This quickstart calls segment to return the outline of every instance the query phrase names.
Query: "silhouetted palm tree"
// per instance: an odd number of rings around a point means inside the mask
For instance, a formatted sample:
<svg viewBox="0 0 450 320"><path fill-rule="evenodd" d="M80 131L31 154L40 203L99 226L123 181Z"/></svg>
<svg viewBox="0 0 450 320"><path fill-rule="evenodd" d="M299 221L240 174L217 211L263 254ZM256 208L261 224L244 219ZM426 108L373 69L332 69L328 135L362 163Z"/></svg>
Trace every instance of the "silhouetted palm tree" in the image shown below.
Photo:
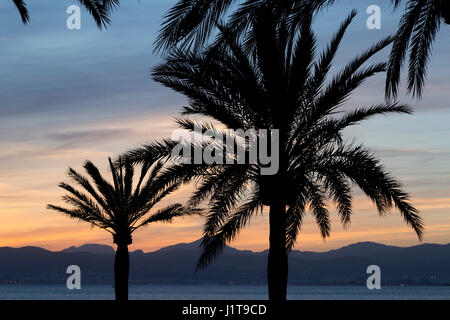
<svg viewBox="0 0 450 320"><path fill-rule="evenodd" d="M274 20L272 10L261 8L255 19L252 34L254 45L249 51L227 26L222 28L217 41L202 52L193 52L181 49L173 51L164 63L154 69L155 80L189 98L189 106L184 108L184 114L208 116L231 129L280 129L279 172L272 176L260 175L261 164L237 165L175 164L167 170L164 180L189 182L193 177L201 181L189 203L194 206L209 198L210 209L204 229L204 251L199 262L199 267L204 267L219 253L226 243L235 238L237 234L263 206L270 206L269 217L270 230L268 268L269 299L277 305L286 299L288 267L288 252L294 245L308 207L318 223L322 237L329 237L330 223L327 202L329 198L335 201L342 224L349 225L352 212L352 184L357 185L375 204L381 216L395 206L421 239L423 230L422 220L399 183L388 174L375 156L362 145L343 143L343 130L377 114L396 113L410 113L409 107L396 104L378 105L346 112L339 110L351 93L368 78L387 69L385 62L362 68L365 62L392 42L391 37L380 41L354 59L331 79L327 79L334 58L346 30L356 13L352 13L342 25L324 52L316 58L316 39L311 29L311 16L303 20L297 37L288 37L286 33L287 25ZM159 156L170 156L178 141L166 140L130 151L125 155L129 161L140 162ZM177 122L185 129L192 130L197 126L205 130L219 130L212 125L179 118ZM196 142L188 147L206 147ZM217 152L228 148L219 144Z"/></svg>
<svg viewBox="0 0 450 320"><path fill-rule="evenodd" d="M110 168L112 173L113 185L104 179L95 165L88 160L83 166L94 184L70 167L68 171L68 176L88 193L82 193L72 186L63 182L58 185L69 193L62 198L73 208L67 208L48 204L48 208L73 218L81 220L103 229L112 234L114 242L117 246L114 268L115 278L115 294L117 300L128 300L129 259L128 247L132 242L132 233L139 228L154 222L169 222L176 217L200 213L199 209L185 207L180 204L174 204L150 213L154 206L165 197L178 188L179 184L174 183L168 184L161 184L159 178L163 169L163 162L145 162L142 166L135 189L133 191L134 166L127 162L123 163L120 159L118 165L113 164L110 158Z"/></svg>
<svg viewBox="0 0 450 320"><path fill-rule="evenodd" d="M395 98L397 95L400 78L401 69L405 61L407 50L409 52L408 92L418 97L421 97L426 77L427 69L433 43L442 23L450 24L450 0L408 0L406 3L406 11L401 19L390 56L389 67L387 72L386 89L386 96ZM406 1L398 0L392 0L398 6Z"/></svg>
<svg viewBox="0 0 450 320"><path fill-rule="evenodd" d="M110 24L110 12L120 4L120 0L77 0L75 1L84 6L87 9L94 19L99 29L106 27ZM23 23L26 24L29 22L30 18L28 10L26 4L24 0L12 0L16 6L20 14Z"/></svg>

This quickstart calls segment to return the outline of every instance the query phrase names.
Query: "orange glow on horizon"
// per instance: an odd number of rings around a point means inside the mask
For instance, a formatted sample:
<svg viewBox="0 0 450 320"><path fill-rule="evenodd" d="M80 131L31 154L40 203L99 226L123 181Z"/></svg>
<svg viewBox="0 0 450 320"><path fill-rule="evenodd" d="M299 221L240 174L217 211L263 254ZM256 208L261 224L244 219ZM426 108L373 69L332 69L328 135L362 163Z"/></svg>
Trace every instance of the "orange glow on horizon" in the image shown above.
<svg viewBox="0 0 450 320"><path fill-rule="evenodd" d="M20 143L6 145L0 142L0 156L15 159L9 165L8 170L0 171L0 213L2 220L0 227L0 246L38 246L53 250L60 250L74 245L78 246L87 243L98 243L112 245L110 233L96 229L91 229L89 225L72 220L45 209L48 203L61 204L62 191L57 186L58 181L67 181L65 174L67 167L71 166L82 173L81 166L85 159L89 159L98 165L107 177L107 156L113 156L145 141L170 135L171 130L176 127L169 115L150 115L123 119L110 119L104 123L93 122L92 126L129 132L129 135L105 141L89 141L83 144L58 148L45 145ZM373 204L365 197L355 194L353 223L347 231L342 228L334 212L334 207L330 206L333 218L331 237L325 241L320 236L312 216L307 216L298 240L296 249L304 250L325 251L361 241L371 241L403 246L415 245L419 243L413 231L407 227L396 210L386 217L379 218ZM172 224L155 224L134 234L134 242L130 249L135 250L152 251L168 245L195 241L202 236L202 218L180 218ZM421 211L426 224L425 242L448 243L450 231L450 198L446 197L428 198L424 197L413 197L413 202ZM268 245L267 214L254 219L231 245L237 248L259 251L267 249ZM184 202L190 194L192 186L184 186L175 194L164 200L160 206L173 202ZM74 132L74 128L65 128L62 132ZM154 120L152 126L147 122L150 117ZM91 129L89 125L84 130Z"/></svg>

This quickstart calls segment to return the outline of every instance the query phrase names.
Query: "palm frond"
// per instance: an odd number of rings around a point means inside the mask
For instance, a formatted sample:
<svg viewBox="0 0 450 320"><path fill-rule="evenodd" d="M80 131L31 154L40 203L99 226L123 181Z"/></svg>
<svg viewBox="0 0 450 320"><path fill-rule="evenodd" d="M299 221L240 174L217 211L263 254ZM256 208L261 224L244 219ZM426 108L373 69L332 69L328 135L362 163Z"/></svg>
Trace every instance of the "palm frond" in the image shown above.
<svg viewBox="0 0 450 320"><path fill-rule="evenodd" d="M389 67L387 71L385 95L388 99L397 97L399 84L400 80L401 68L405 60L407 51L409 46L410 39L414 29L416 21L419 19L421 12L421 8L423 7L427 0L409 1L405 14L402 17L398 28L390 55L389 63Z"/></svg>
<svg viewBox="0 0 450 320"><path fill-rule="evenodd" d="M334 201L337 205L338 212L341 222L346 229L351 223L352 207L352 197L351 188L344 175L340 172L333 171L331 168L320 168L317 173L326 190L329 192Z"/></svg>
<svg viewBox="0 0 450 320"><path fill-rule="evenodd" d="M232 0L179 0L169 11L164 17L164 20L155 42L155 51L166 50L176 45L181 42L181 46L186 48L192 45L195 48L199 48L210 35L213 28L234 1Z"/></svg>
<svg viewBox="0 0 450 320"><path fill-rule="evenodd" d="M50 205L47 205L47 209L56 211L62 214L66 215L71 218L87 222L94 226L96 226L109 232L109 233L113 233L113 231L109 230L107 225L105 225L99 221L92 218L92 216L85 212L81 210L77 209L68 209L61 207L52 205L48 204Z"/></svg>
<svg viewBox="0 0 450 320"><path fill-rule="evenodd" d="M371 57L386 47L393 41L393 37L387 37L372 46L354 59L343 68L332 80L315 101L315 105L316 111L314 112L313 119L315 119L335 109L341 105L353 91L367 79L377 73L384 72L387 66L385 63L377 63L362 70L359 70Z"/></svg>
<svg viewBox="0 0 450 320"><path fill-rule="evenodd" d="M287 211L286 232L286 247L289 251L292 250L296 242L299 233L302 226L303 219L305 215L305 202L302 196L300 195L295 203L289 207Z"/></svg>
<svg viewBox="0 0 450 320"><path fill-rule="evenodd" d="M90 161L86 161L83 167L92 179L96 186L99 191L106 200L109 208L113 211L118 211L118 198L117 200L114 187L107 181L103 178L98 168Z"/></svg>
<svg viewBox="0 0 450 320"><path fill-rule="evenodd" d="M98 193L91 184L88 179L87 179L80 174L78 172L71 168L68 169L67 175L73 180L77 183L92 196L95 200L103 209L110 217L114 214L113 213L106 200L103 196L98 194Z"/></svg>
<svg viewBox="0 0 450 320"><path fill-rule="evenodd" d="M254 197L238 208L236 212L232 214L230 218L226 221L214 235L206 234L205 235L202 243L203 251L199 259L197 266L197 270L204 268L210 264L213 260L223 249L226 243L232 240L238 233L248 222L254 213L263 209L260 200L256 197Z"/></svg>
<svg viewBox="0 0 450 320"><path fill-rule="evenodd" d="M244 199L248 190L248 178L247 167L244 165L234 165L229 167L229 169L223 172L216 181L215 189L210 199L210 212L207 217L204 227L204 234L211 234L215 233L217 229L230 214L235 207Z"/></svg>
<svg viewBox="0 0 450 320"><path fill-rule="evenodd" d="M193 215L199 215L203 213L202 209L189 207L185 207L180 204L174 204L159 210L151 215L150 217L142 221L138 226L133 229L136 229L145 226L151 223L158 222L162 222L171 223L175 217L179 217Z"/></svg>
<svg viewBox="0 0 450 320"><path fill-rule="evenodd" d="M330 43L321 55L317 63L315 63L314 74L308 82L308 88L307 97L315 97L321 90L332 63L342 40L347 29L353 20L356 15L356 11L352 11L348 17L342 23L337 32L332 39Z"/></svg>
<svg viewBox="0 0 450 320"><path fill-rule="evenodd" d="M394 113L412 114L413 110L411 106L405 105L401 105L397 103L393 103L391 104L381 104L369 107L370 108L359 108L353 111L346 113L342 118L337 121L337 129L342 130L349 126L357 124L370 118L377 115L382 115Z"/></svg>
<svg viewBox="0 0 450 320"><path fill-rule="evenodd" d="M308 17L305 17L300 28L299 36L295 45L292 56L292 61L288 67L289 73L289 85L288 90L295 93L292 95L299 98L299 94L302 94L306 85L307 80L310 76L311 69L313 65L315 55L316 43L316 38L311 28L312 20L312 14ZM291 56L289 53L289 59Z"/></svg>
<svg viewBox="0 0 450 320"><path fill-rule="evenodd" d="M362 189L361 190L375 203L380 214L383 215L394 206L399 210L407 224L413 228L419 239L422 239L424 227L423 222L418 213L418 210L414 208L410 202L409 195L403 191L401 185L388 174L376 158L365 148L361 146L351 146L336 150L331 157L332 161L325 164L342 172Z"/></svg>
<svg viewBox="0 0 450 320"><path fill-rule="evenodd" d="M317 185L312 182L308 182L308 198L312 213L315 218L319 228L322 238L326 238L330 236L330 232L331 228L329 217L329 212L326 206L326 196L324 192L321 187Z"/></svg>
<svg viewBox="0 0 450 320"><path fill-rule="evenodd" d="M26 24L30 21L30 18L28 10L24 0L13 0L14 5L16 6L18 10L21 17L23 23Z"/></svg>
<svg viewBox="0 0 450 320"><path fill-rule="evenodd" d="M440 18L441 7L430 0L422 9L422 13L415 25L411 41L411 45L409 65L408 86L408 91L419 98L421 97L427 72L427 67L431 52L432 45L435 39L436 35L440 28L441 23Z"/></svg>

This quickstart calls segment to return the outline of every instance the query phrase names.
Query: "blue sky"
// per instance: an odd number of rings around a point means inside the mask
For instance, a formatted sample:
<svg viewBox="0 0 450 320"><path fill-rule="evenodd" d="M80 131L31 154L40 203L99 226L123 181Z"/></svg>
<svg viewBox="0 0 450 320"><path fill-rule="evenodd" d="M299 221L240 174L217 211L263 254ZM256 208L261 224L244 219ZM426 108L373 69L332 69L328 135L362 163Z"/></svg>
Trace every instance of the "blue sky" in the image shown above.
<svg viewBox="0 0 450 320"><path fill-rule="evenodd" d="M164 88L151 80L150 69L160 61L160 57L152 52L152 45L162 17L175 1L160 0L122 1L121 8L112 14L112 26L107 31L99 31L88 14L82 11L82 30L67 30L66 25L66 8L74 2L68 0L28 0L32 23L24 27L11 1L1 1L0 9L0 214L5 218L0 229L0 246L40 245L55 249L87 242L112 243L107 235L44 210L46 203L59 201L61 194L57 187L69 165L79 169L84 159L90 159L105 168L107 158L152 139L168 136L175 127L171 119L187 103L183 97ZM450 28L444 25L435 44L424 98L420 102L401 95L400 101L413 105L416 112L413 116L393 116L376 118L347 132L348 140L355 139L368 145L380 156L388 169L403 182L422 212L427 225L426 242L450 243L450 127L450 83L449 78ZM342 0L318 18L315 27L321 49L353 7L360 12L348 32L335 63L334 72L363 49L395 31L399 17L382 1ZM308 220L300 238L299 249L324 250L357 241L369 240L400 245L412 245L417 243L413 233L405 227L399 215L394 212L391 217L379 219L374 209L356 192L357 204L352 228L343 231L336 220L331 238L323 243L312 220ZM183 241L194 241L201 235L201 220L183 219L179 224L160 226L141 232L135 246L148 250ZM346 105L346 109L383 102L384 75L379 75L362 86ZM267 220L262 218L255 222L253 232L245 231L236 243L238 247L258 250L266 247ZM366 29L366 7L382 3L382 30ZM373 62L386 60L387 50L374 58ZM182 200L190 191L186 189L174 197Z"/></svg>

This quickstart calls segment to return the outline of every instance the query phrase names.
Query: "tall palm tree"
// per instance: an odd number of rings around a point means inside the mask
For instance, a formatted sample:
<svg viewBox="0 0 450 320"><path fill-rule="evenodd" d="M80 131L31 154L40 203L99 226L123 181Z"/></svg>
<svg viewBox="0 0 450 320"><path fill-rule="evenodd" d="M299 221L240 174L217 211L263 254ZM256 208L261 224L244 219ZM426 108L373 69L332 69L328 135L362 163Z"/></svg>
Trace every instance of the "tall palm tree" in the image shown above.
<svg viewBox="0 0 450 320"><path fill-rule="evenodd" d="M48 209L54 210L75 219L87 222L112 234L114 242L117 246L114 268L115 278L115 294L117 300L128 300L129 259L128 246L132 244L132 233L138 229L154 222L170 222L176 217L200 213L200 210L183 206L179 204L174 204L151 212L154 206L165 197L177 189L180 184L161 184L159 178L163 170L163 162L159 161L154 163L146 161L142 166L136 186L133 191L134 166L128 162L121 161L116 165L109 159L113 185L103 178L99 170L92 162L88 161L84 164L84 168L94 185L90 180L70 167L67 175L87 193L81 192L71 185L62 182L58 186L69 193L63 197L65 202L71 206L71 208L62 207L48 204Z"/></svg>
<svg viewBox="0 0 450 320"><path fill-rule="evenodd" d="M329 71L344 34L356 13L352 13L343 23L321 56L316 56L316 39L311 27L312 16L303 20L297 37L288 37L286 31L288 25L275 21L271 8L262 8L255 18L251 36L255 44L250 51L228 26L220 27L221 31L216 42L201 52L180 49L172 52L165 62L154 70L155 80L189 98L189 105L182 111L186 115L198 115L210 117L230 129L279 129L279 169L277 174L269 176L261 175L262 164L235 165L175 164L166 172L165 181L188 181L199 178L199 183L189 203L194 206L208 199L210 209L204 228L204 251L199 261L199 267L204 267L219 253L226 243L232 240L257 212L268 205L270 231L268 265L269 300L279 306L286 298L288 267L288 251L294 246L305 214L309 209L320 227L321 236L325 238L330 235L330 222L327 204L329 198L336 203L339 216L345 226L349 225L352 213L352 184L357 185L375 204L381 216L394 207L399 210L407 224L422 238L423 228L422 220L399 183L387 173L377 158L365 146L344 142L343 130L375 115L391 113L410 113L409 107L397 104L382 104L346 112L339 109L355 89L373 75L385 71L387 63L378 63L364 68L363 66L371 57L391 43L391 37L380 41L356 57L332 78L328 79ZM170 157L178 141L166 140L132 150L125 155L129 161L136 162L162 155ZM177 119L183 129L220 130L211 124L184 119ZM190 147L205 148L204 143L185 143ZM219 143L215 150L234 152Z"/></svg>
<svg viewBox="0 0 450 320"><path fill-rule="evenodd" d="M408 0L406 4L406 10L401 19L390 56L389 67L387 72L386 89L386 97L391 97L395 98L397 96L401 70L406 58L406 54L409 47L408 92L413 94L414 96L421 97L426 77L428 64L431 54L432 46L438 31L443 23L450 25L450 1L446 0ZM393 0L396 7L405 2L401 0Z"/></svg>
<svg viewBox="0 0 450 320"><path fill-rule="evenodd" d="M83 6L87 9L94 19L98 27L98 28L102 29L104 27L106 28L110 23L110 14L113 9L119 6L121 0L76 0L79 4ZM24 0L12 0L18 10L21 17L23 23L26 24L30 21L30 16L26 4Z"/></svg>

